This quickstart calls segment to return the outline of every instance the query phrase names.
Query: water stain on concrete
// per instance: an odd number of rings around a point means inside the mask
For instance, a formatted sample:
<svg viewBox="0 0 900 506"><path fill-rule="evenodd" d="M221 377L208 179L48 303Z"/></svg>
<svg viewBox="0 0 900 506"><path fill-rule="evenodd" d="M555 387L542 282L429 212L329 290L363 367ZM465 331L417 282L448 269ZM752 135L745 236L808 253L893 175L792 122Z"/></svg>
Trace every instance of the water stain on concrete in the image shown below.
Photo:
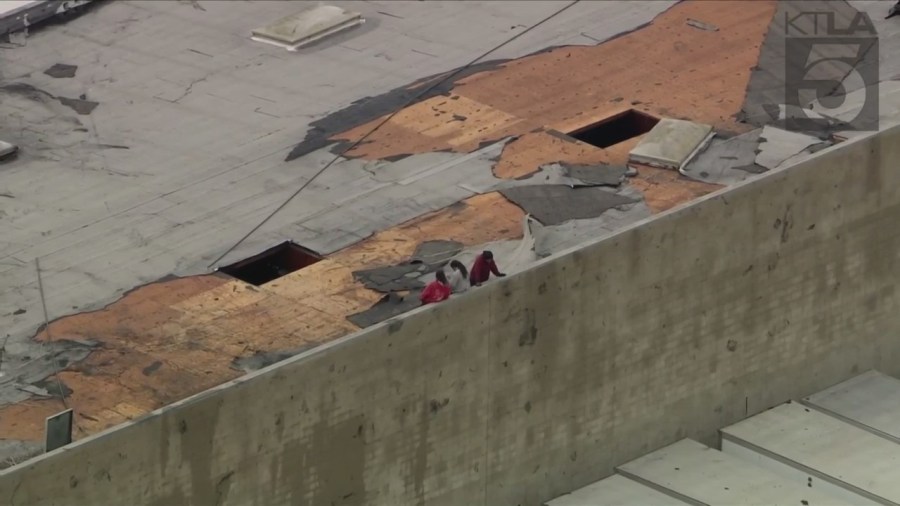
<svg viewBox="0 0 900 506"><path fill-rule="evenodd" d="M524 317L525 328L519 337L518 345L521 347L534 345L538 337L535 321L535 314L533 310L525 309L525 319Z"/></svg>
<svg viewBox="0 0 900 506"><path fill-rule="evenodd" d="M367 495L364 481L366 434L358 429L366 424L364 415L358 415L335 424L323 420L314 426L311 436L312 444L307 449L306 469L319 485L314 491L312 504L341 506L362 505L367 503Z"/></svg>
<svg viewBox="0 0 900 506"><path fill-rule="evenodd" d="M432 414L436 414L443 408L449 404L450 400L449 398L446 398L441 401L433 399L429 402L429 409Z"/></svg>

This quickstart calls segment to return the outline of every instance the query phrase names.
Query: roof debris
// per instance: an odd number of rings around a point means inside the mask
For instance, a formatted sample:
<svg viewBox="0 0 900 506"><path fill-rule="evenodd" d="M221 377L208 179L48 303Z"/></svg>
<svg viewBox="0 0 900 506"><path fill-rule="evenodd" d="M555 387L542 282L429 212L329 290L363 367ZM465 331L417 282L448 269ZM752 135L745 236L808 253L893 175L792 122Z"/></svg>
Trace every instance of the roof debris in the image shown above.
<svg viewBox="0 0 900 506"><path fill-rule="evenodd" d="M686 22L687 25L696 28L707 31L718 31L719 29L717 26L694 19L689 18Z"/></svg>
<svg viewBox="0 0 900 506"><path fill-rule="evenodd" d="M640 165L636 173L624 166L641 136L601 149L561 134L603 120L630 103L657 117L685 118L739 134L751 130L734 119L776 4L763 2L680 2L648 25L594 46L549 48L524 57L478 64L435 89L419 102L398 111L416 92L446 73L405 84L387 76L366 78L379 83L337 83L309 78L290 87L303 89L303 95L279 93L281 73L297 80L296 74L255 60L237 62L274 80L261 102L290 104L292 119L262 125L211 110L204 104L229 98L213 95L250 79L241 70L215 76L209 62L221 63L219 52L176 83L157 80L134 92L136 98L153 104L170 124L210 125L211 120L229 119L239 127L208 133L209 152L181 142L185 129L166 135L134 128L141 135L119 136L103 147L134 146L102 152L104 157L133 160L151 168L161 159L140 158L153 147L166 146L175 166L187 164L209 183L186 185L180 173L175 183L148 178L121 190L132 198L149 198L149 205L116 214L101 225L112 230L133 230L139 244L181 244L178 254L154 256L147 264L125 263L116 281L86 279L100 274L95 265L58 260L61 273L51 277L56 286L77 286L73 293L54 293L55 315L65 314L71 306L97 308L101 296L93 292L85 303L84 287L124 290L161 274L145 264L180 275L197 273L186 265L211 253L190 241L207 231L210 218L238 223L272 203L267 198L302 179L332 153L359 139L387 114L398 113L338 163L267 232L259 234L248 250L290 239L326 254L322 261L250 290L244 283L217 276L197 276L144 285L103 309L52 320L53 336L95 337L101 344L60 373L80 418L79 438L197 392L417 306L416 283L451 253L466 264L479 249L493 249L504 272L534 261L718 189L717 184L689 180L676 172ZM38 87L78 96L77 81L56 81L38 72L18 83L0 82L0 91L18 94L17 101L0 102L9 110L37 99L66 131L89 132L52 101L63 101ZM38 439L49 401L34 400L0 407L0 433L23 439ZM386 281L413 290L404 297L371 289L357 275L406 258L411 271ZM298 129L297 117L308 114L318 119L302 122L308 137L286 156L295 163L279 165L285 137L261 131ZM146 56L123 47L101 47L111 71ZM186 96L181 107L153 99L158 94L178 95L198 79L205 79L204 89ZM321 48L353 52L352 71L362 73L362 63L385 49ZM25 298L3 312L26 306L29 313L11 317L20 335L34 312L26 289ZM683 30L685 17L728 26L729 30ZM223 159L256 160L260 162L215 177ZM404 60L410 80L444 69ZM106 104L109 89L121 94L123 84L112 83L92 90L92 97ZM435 257L416 254L415 249L435 239L445 243ZM377 31L359 30L355 40L378 45ZM305 54L318 65L348 66L338 58L314 60L317 52ZM441 61L465 61L469 53L442 51ZM143 245L122 240L126 251L149 255ZM170 18L163 1L151 9L158 20ZM79 246L77 258L110 259ZM393 92L354 102L362 94L393 87ZM97 151L98 140L63 139ZM637 6L645 24L654 1ZM624 8L615 3L596 3L586 10ZM401 67L382 58L376 66L398 72ZM16 199L36 209L42 207L17 192ZM66 104L90 113L97 104ZM322 86L335 98L322 107ZM32 344L57 340L42 332ZM54 156L62 160L70 152L54 146ZM27 277L15 279L16 290L27 286ZM131 15L134 9L124 2L121 17ZM109 130L136 122L100 125ZM291 60L269 58L282 68ZM15 138L27 153L32 145ZM332 104L350 104L337 112ZM13 215L13 226L26 220Z"/></svg>
<svg viewBox="0 0 900 506"><path fill-rule="evenodd" d="M54 78L71 78L75 76L77 69L77 65L73 65L57 63L52 66L44 71L44 74Z"/></svg>
<svg viewBox="0 0 900 506"><path fill-rule="evenodd" d="M523 208L527 213L544 225L559 225L571 220L594 218L599 216L607 210L638 202L636 199L618 194L599 186L576 188L560 185L531 185L504 189L500 191L506 198Z"/></svg>
<svg viewBox="0 0 900 506"><path fill-rule="evenodd" d="M365 328L377 324L421 306L419 298L420 290L414 290L405 294L401 294L394 292L384 296L375 304L371 307L363 311L348 316L347 319L361 328Z"/></svg>

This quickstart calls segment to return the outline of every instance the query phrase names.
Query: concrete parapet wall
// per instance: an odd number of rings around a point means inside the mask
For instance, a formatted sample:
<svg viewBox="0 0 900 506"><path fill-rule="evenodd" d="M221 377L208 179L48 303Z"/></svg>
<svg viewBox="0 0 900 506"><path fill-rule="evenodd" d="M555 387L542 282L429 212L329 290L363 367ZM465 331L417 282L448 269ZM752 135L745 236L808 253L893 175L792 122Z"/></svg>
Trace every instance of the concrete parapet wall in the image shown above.
<svg viewBox="0 0 900 506"><path fill-rule="evenodd" d="M900 261L900 172L900 130L896 129L825 152L809 161L660 216L581 249L552 258L519 275L492 282L461 297L333 343L0 474L0 505L195 505L534 505L609 474L614 466L687 436L712 443L717 429L793 397L807 395L869 368L900 374L900 299L896 290Z"/></svg>

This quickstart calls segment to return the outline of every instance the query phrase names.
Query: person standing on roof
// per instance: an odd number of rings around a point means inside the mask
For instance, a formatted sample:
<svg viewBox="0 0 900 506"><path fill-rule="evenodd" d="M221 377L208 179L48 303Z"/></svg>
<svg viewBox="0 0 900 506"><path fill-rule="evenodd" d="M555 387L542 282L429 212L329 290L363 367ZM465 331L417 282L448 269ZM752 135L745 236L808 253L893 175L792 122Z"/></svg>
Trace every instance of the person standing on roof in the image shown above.
<svg viewBox="0 0 900 506"><path fill-rule="evenodd" d="M467 290L469 286L469 273L465 266L457 260L450 261L451 270L448 278L452 293L461 293Z"/></svg>
<svg viewBox="0 0 900 506"><path fill-rule="evenodd" d="M451 289L446 275L442 269L435 272L435 280L428 284L421 293L420 298L422 305L444 301L450 297Z"/></svg>
<svg viewBox="0 0 900 506"><path fill-rule="evenodd" d="M498 277L505 277L505 274L500 272L495 262L494 262L492 251L486 250L476 257L470 272L470 282L472 286L479 286L488 280L491 273Z"/></svg>

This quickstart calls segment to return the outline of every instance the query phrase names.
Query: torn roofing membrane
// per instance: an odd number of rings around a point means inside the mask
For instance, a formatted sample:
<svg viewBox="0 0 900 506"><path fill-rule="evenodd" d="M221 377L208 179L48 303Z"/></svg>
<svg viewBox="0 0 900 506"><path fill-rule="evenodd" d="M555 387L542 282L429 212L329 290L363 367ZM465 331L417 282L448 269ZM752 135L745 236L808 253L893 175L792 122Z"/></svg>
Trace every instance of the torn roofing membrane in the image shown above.
<svg viewBox="0 0 900 506"><path fill-rule="evenodd" d="M526 57L474 65L403 110L397 109L434 80L433 76L319 117L286 157L294 162L278 171L245 174L237 170L221 185L190 187L206 197L180 200L174 193L151 201L155 207L115 230L131 230L159 248L189 247L206 220L235 221L274 203L266 199L290 189L348 143L358 140L378 121L397 110L392 120L339 160L303 198L289 205L249 247L257 252L288 238L326 256L322 261L256 287L220 275L198 276L146 284L101 310L58 318L29 345L90 338L100 344L85 357L70 361L58 376L71 392L67 400L80 414L76 438L85 436L221 383L250 370L357 330L373 320L358 317L385 295L358 282L354 274L414 260L416 247L429 241L446 241L466 246L460 257L490 245L503 253L500 263L548 255L716 190L717 184L690 180L675 171L639 166L631 178L625 165L638 137L602 150L562 135L620 112L624 103L661 117L685 118L740 134L751 129L735 120L762 40L776 7L776 2L685 2L678 3L644 28L598 45L555 47ZM57 108L77 120L82 113L60 106L58 95L78 97L77 81L91 70L87 61L77 60L77 76L64 79L42 74L18 84L0 80L0 93ZM35 399L0 407L0 435L11 438L39 441L43 419L59 405ZM164 96L181 102L150 101L174 115L196 110L228 89L213 75L184 94L185 84ZM233 197L249 206L229 216L206 204ZM48 275L65 282L86 266L66 264ZM272 181L253 198L236 192L262 178ZM381 302L399 313L419 300L414 296ZM533 240L526 241L521 227L526 212L533 212ZM104 102L86 114L115 116L113 102ZM626 7L596 2L578 8L593 10ZM719 28L714 31L685 24L688 18ZM27 318L39 313L39 301L29 299ZM109 156L137 156L134 149L104 152ZM273 120L272 131L294 128ZM98 255L79 249L79 257L92 258ZM145 220L160 229L142 229ZM118 141L93 144L128 145ZM235 87L244 81L228 78ZM131 12L121 3L122 16ZM517 253L523 243L529 251Z"/></svg>

